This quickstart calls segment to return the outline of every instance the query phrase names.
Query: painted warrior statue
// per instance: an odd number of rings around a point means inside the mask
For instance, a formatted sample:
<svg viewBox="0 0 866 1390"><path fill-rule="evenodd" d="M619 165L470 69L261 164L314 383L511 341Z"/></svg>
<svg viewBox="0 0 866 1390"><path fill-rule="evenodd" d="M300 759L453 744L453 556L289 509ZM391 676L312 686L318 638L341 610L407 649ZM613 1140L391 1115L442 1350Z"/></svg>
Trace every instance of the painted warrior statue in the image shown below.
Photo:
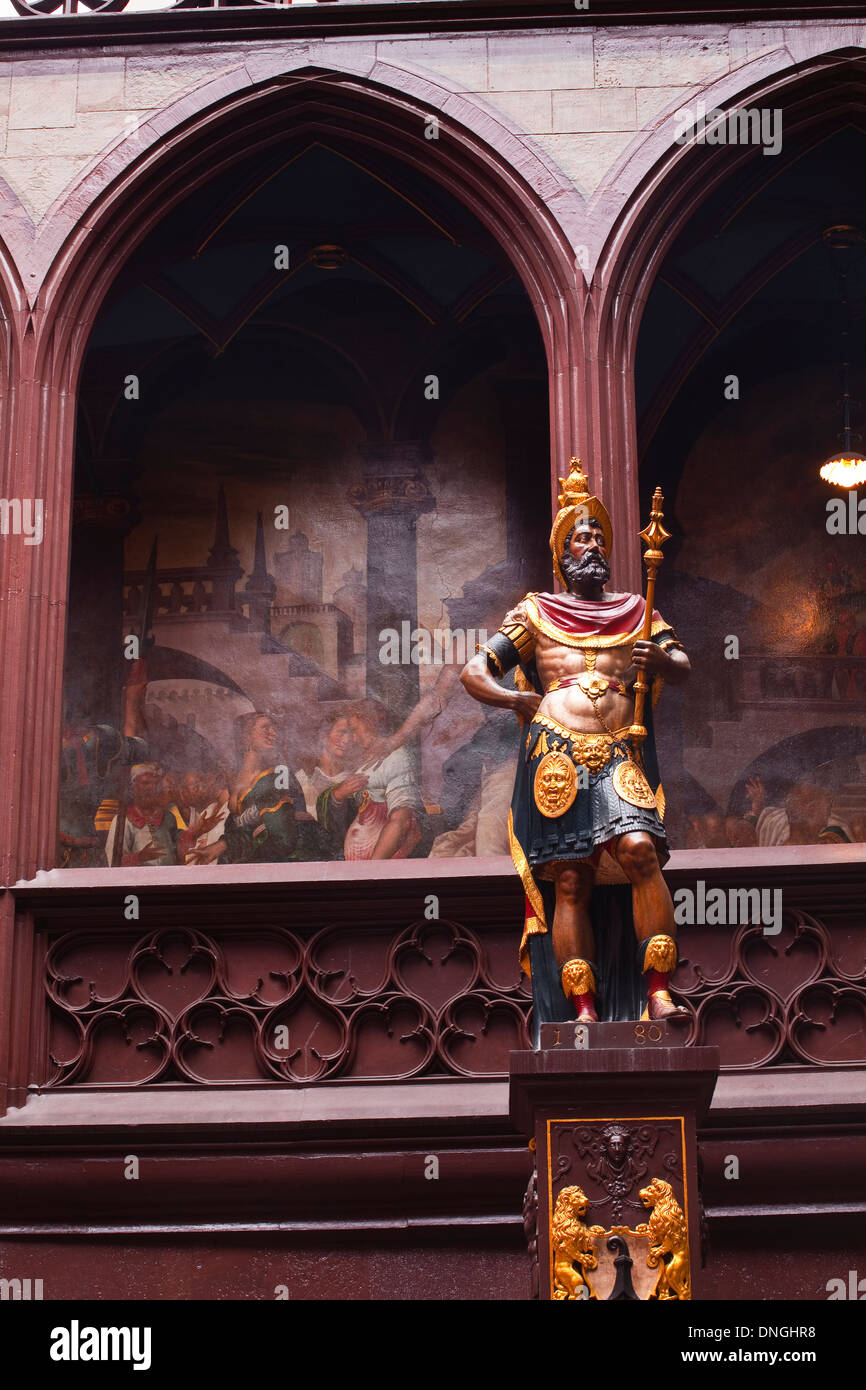
<svg viewBox="0 0 866 1390"><path fill-rule="evenodd" d="M687 678L691 666L673 628L651 607L651 622L645 623L647 602L641 595L607 592L612 525L603 503L591 494L579 460L573 457L559 497L560 508L550 536L554 573L565 593L529 593L507 616L490 641L469 660L461 676L465 689L480 702L515 710L523 733L508 828L512 857L526 894L526 918L520 961L532 978L536 1032L541 1021L645 1018L684 1023L688 1013L672 1002L667 985L677 959L673 904L660 870L668 855L663 819L664 804L652 728L652 711L664 682L679 683ZM646 727L635 721L635 687L651 691L652 699L642 717ZM500 683L514 670L514 688ZM650 536L667 538L660 526Z"/></svg>

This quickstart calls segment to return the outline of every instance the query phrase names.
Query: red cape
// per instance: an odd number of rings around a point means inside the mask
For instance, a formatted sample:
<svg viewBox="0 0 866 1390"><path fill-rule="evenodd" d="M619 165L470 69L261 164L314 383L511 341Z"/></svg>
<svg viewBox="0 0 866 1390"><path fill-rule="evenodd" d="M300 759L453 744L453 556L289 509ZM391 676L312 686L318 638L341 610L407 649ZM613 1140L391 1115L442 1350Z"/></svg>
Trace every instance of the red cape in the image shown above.
<svg viewBox="0 0 866 1390"><path fill-rule="evenodd" d="M542 618L551 625L570 635L610 637L634 633L642 625L645 613L645 600L642 595L624 594L611 601L598 602L580 599L571 594L535 593L532 597ZM657 610L653 610L653 622L660 622L661 618Z"/></svg>

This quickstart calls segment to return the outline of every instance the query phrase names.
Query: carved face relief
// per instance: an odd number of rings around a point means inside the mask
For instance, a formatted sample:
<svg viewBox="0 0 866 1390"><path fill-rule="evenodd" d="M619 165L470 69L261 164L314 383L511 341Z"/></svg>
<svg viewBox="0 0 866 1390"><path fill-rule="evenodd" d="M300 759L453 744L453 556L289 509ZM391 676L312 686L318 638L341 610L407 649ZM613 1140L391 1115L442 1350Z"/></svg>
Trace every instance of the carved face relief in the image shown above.
<svg viewBox="0 0 866 1390"><path fill-rule="evenodd" d="M620 1168L625 1164L628 1153L628 1136L623 1130L615 1130L608 1139L607 1150L608 1159L612 1167Z"/></svg>
<svg viewBox="0 0 866 1390"><path fill-rule="evenodd" d="M541 814L549 818L560 816L571 807L577 793L577 780L574 764L568 756L561 752L551 752L544 756L538 766L535 777L534 792L536 804Z"/></svg>
<svg viewBox="0 0 866 1390"><path fill-rule="evenodd" d="M559 764L555 763L545 769L541 779L546 794L554 798L559 798L568 784L567 770Z"/></svg>

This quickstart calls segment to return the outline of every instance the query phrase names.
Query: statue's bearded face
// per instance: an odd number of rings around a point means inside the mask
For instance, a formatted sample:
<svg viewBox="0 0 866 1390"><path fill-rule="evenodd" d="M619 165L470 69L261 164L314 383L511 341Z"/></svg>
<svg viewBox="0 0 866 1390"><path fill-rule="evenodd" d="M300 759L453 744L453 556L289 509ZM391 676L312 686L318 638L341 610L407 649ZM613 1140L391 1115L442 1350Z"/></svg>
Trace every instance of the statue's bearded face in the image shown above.
<svg viewBox="0 0 866 1390"><path fill-rule="evenodd" d="M574 527L564 543L560 564L563 576L570 591L579 590L586 585L594 587L605 584L610 579L610 571L606 556L606 544L603 530L595 519L591 518L586 524L580 523Z"/></svg>

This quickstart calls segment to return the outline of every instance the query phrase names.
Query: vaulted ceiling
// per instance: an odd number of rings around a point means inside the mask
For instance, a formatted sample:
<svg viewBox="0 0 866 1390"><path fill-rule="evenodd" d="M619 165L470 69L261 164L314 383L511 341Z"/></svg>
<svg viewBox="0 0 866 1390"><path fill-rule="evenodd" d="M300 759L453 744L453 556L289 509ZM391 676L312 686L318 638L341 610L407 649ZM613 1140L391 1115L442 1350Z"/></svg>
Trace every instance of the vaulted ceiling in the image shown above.
<svg viewBox="0 0 866 1390"><path fill-rule="evenodd" d="M854 224L866 235L866 129L854 124L805 140L784 140L781 152L773 157L759 151L697 209L666 258L650 294L641 327L636 364L636 383L641 453L649 474L668 477L707 423L725 405L720 382L733 372L753 386L792 367L820 363L836 367L840 360L840 293L837 257L824 245L823 232L834 224ZM866 368L866 242L847 253L853 380L862 383ZM836 396L816 402L816 410L825 410L829 453L840 425ZM726 157L717 146L704 151L708 158Z"/></svg>
<svg viewBox="0 0 866 1390"><path fill-rule="evenodd" d="M466 209L428 177L348 138L343 142L309 139L215 176L205 189L169 214L118 275L91 337L82 383L79 447L83 486L96 482L104 464L133 459L145 422L182 392L235 389L241 399L251 379L283 398L343 402L353 406L372 438L417 436L416 402L423 401L422 379L431 372L440 375L440 409L460 386L495 362L512 359L519 374L544 381L544 352L530 303L504 251ZM131 373L141 377L141 402L131 410L123 395L123 380ZM287 248L288 267L275 266L280 246ZM326 269L322 247L336 248ZM425 428L436 413L426 410Z"/></svg>

